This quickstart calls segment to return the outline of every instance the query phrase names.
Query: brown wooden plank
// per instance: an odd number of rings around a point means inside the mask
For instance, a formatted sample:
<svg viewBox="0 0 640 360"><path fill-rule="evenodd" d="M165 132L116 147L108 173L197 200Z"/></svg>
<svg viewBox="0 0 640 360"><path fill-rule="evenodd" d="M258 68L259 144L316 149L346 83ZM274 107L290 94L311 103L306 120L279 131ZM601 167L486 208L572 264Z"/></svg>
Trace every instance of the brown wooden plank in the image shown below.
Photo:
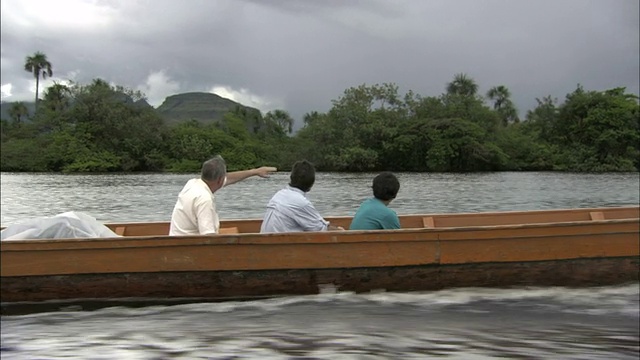
<svg viewBox="0 0 640 360"><path fill-rule="evenodd" d="M603 212L599 211L595 212L590 212L590 216L591 220L605 220L605 216Z"/></svg>
<svg viewBox="0 0 640 360"><path fill-rule="evenodd" d="M440 242L441 257L440 264L455 264L489 262L514 262L559 260L581 258L598 258L632 256L640 256L640 248L637 234L585 234L571 237L555 236L540 238L493 239L452 241L444 241Z"/></svg>
<svg viewBox="0 0 640 360"><path fill-rule="evenodd" d="M125 234L126 227L124 226L119 226L117 227L116 227L114 232L118 235L120 236L124 236Z"/></svg>
<svg viewBox="0 0 640 360"><path fill-rule="evenodd" d="M567 237L594 234L599 234L624 233L637 236L640 232L640 219L625 219L621 220L608 220L596 223L590 221L586 222L559 223L557 224L536 224L520 225L488 226L457 228L438 228L438 240L468 240L517 238L534 237L547 237L552 236Z"/></svg>
<svg viewBox="0 0 640 360"><path fill-rule="evenodd" d="M14 251L2 253L2 277L14 276L103 273L226 270L259 270L282 269L337 268L431 264L436 263L437 242L426 242L407 241L397 243L381 242L286 244L247 245L241 244L221 244L206 246L145 247L116 249L83 249L59 251Z"/></svg>
<svg viewBox="0 0 640 360"><path fill-rule="evenodd" d="M54 239L20 240L0 242L0 253L15 251L58 251L80 249L115 249L143 247L201 246L235 244L254 244L258 245L277 244L303 245L312 243L365 242L435 241L438 237L437 231L430 229L401 229L399 230L364 231L332 231L273 234L217 234L205 236L164 236L72 239Z"/></svg>
<svg viewBox="0 0 640 360"><path fill-rule="evenodd" d="M106 226L114 230L119 227L126 227L126 232L127 236L148 236L169 235L170 222L150 222L148 223L128 223L106 224Z"/></svg>
<svg viewBox="0 0 640 360"><path fill-rule="evenodd" d="M166 237L71 240L29 240L22 242L6 242L1 244L2 276L107 272L201 271L210 270L281 269L377 266L399 266L438 262L438 255L441 263L521 261L539 261L583 257L632 256L640 255L638 240L639 225L637 220L613 220L595 223L589 222L572 223L556 226L546 224L467 229L438 229L386 231L380 232L353 231L313 233L216 235L207 237Z"/></svg>
<svg viewBox="0 0 640 360"><path fill-rule="evenodd" d="M219 234L238 234L239 232L238 228L236 227L225 227L219 229Z"/></svg>
<svg viewBox="0 0 640 360"><path fill-rule="evenodd" d="M400 216L401 224L403 228L407 228L411 227L416 228L423 227L423 223L422 219L424 217L432 216L437 224L439 228L446 227L483 226L491 226L525 224L587 221L591 221L590 212L602 212L606 219L617 219L640 218L640 207L636 206L625 207L569 209L547 210L523 211L490 212L468 213L436 214L425 214L418 218L414 215L408 215Z"/></svg>
<svg viewBox="0 0 640 360"><path fill-rule="evenodd" d="M423 217L423 227L428 228L435 228L435 222L433 217Z"/></svg>

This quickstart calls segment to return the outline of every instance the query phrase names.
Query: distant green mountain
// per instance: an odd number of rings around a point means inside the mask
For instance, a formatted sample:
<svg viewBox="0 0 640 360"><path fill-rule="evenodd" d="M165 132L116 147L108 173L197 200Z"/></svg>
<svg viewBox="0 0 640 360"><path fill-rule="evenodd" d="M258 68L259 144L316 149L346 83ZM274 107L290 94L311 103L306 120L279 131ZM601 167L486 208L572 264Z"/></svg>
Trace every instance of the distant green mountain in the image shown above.
<svg viewBox="0 0 640 360"><path fill-rule="evenodd" d="M233 111L238 107L245 110L249 114L254 113L259 116L260 112L258 109L245 106L241 104L211 93L197 92L170 95L157 109L161 116L169 123L176 123L193 119L206 123L221 120L225 113Z"/></svg>
<svg viewBox="0 0 640 360"><path fill-rule="evenodd" d="M249 115L254 114L260 118L260 111L255 108L249 107L211 93L195 92L172 95L166 98L164 102L155 110L160 114L167 123L178 123L189 120L194 119L204 123L214 122L222 119L225 113L234 111L238 106L242 109ZM1 119L11 120L8 112L13 102L1 102L0 109ZM33 115L35 108L34 102L23 102L27 107L30 115ZM145 100L138 100L135 105L143 107L153 107ZM123 101L132 102L132 100L127 98Z"/></svg>

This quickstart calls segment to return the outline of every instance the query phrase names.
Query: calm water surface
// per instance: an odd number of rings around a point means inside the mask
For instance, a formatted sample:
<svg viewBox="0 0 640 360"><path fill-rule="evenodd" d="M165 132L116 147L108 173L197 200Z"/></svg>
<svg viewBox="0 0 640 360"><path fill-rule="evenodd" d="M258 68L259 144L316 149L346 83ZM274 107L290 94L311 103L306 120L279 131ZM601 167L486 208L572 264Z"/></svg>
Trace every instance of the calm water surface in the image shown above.
<svg viewBox="0 0 640 360"><path fill-rule="evenodd" d="M608 206L639 204L640 178L638 173L608 174L508 173L454 174L400 173L401 188L398 197L391 205L399 214L446 212L464 212ZM26 218L55 215L67 211L79 211L87 213L102 221L169 221L177 195L186 182L197 174L180 175L164 174L59 175L55 174L24 174L2 173L0 177L1 195L1 223L6 226ZM371 195L371 182L375 174L351 174L321 173L308 196L323 215L353 215L360 202ZM261 218L269 198L288 182L288 173L278 173L267 179L251 178L216 192L218 210L221 218Z"/></svg>
<svg viewBox="0 0 640 360"><path fill-rule="evenodd" d="M255 301L181 305L138 308L113 307L92 311L79 311L75 307L63 311L17 316L2 316L0 355L3 359L426 359L436 357L451 359L638 359L640 334L639 295L638 283L620 286L584 289L548 288L502 289L461 289L422 293L326 294ZM637 205L640 197L639 174L486 173L482 174L400 174L401 191L391 207L401 214L446 212L543 209L627 205ZM54 215L66 211L84 211L102 221L127 221L168 220L178 192L191 175L66 175L1 173L1 223L6 226L26 218ZM352 215L361 200L369 196L372 174L326 174L319 174L316 185L309 195L321 213L328 215ZM221 218L254 218L262 216L264 207L270 196L287 182L288 174L279 173L268 179L250 179L222 190L216 197Z"/></svg>

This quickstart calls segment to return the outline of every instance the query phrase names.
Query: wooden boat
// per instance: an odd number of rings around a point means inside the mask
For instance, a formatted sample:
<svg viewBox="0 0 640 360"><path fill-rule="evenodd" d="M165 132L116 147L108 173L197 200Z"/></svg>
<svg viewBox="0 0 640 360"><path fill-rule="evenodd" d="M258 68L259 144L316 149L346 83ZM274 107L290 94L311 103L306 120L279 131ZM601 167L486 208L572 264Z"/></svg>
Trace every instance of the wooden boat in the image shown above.
<svg viewBox="0 0 640 360"><path fill-rule="evenodd" d="M317 293L328 287L338 291L419 291L458 287L567 286L597 286L638 281L640 246L639 240L640 206L603 208L482 213L413 215L401 216L402 230L348 231L276 234L258 234L261 220L225 220L220 235L175 237L167 236L169 224L165 222L107 224L120 238L3 241L0 245L1 297L3 312L13 303L36 304L40 302L129 300L134 301L168 300L205 301ZM336 217L327 220L347 228L352 218Z"/></svg>

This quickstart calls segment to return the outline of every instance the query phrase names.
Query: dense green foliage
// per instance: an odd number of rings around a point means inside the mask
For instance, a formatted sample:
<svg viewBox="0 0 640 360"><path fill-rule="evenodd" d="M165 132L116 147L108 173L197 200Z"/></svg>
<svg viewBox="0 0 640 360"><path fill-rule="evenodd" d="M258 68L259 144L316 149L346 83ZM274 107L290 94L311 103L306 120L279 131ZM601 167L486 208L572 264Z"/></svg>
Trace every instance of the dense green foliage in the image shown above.
<svg viewBox="0 0 640 360"><path fill-rule="evenodd" d="M1 120L1 171L60 171L64 172L161 171L189 172L198 171L202 162L215 154L221 154L227 161L230 171L264 165L288 169L294 161L305 158L315 163L319 170L344 171L443 171L553 170L570 171L638 171L640 150L640 107L636 97L619 88L603 91L587 91L580 87L568 95L563 103L549 97L538 99L538 105L520 121L506 86L495 86L488 91L486 100L478 94L478 85L466 74L457 74L442 95L425 97L410 92L402 96L394 84L364 85L348 89L333 104L327 113L310 112L304 118L304 127L292 135L293 120L286 111L278 110L263 115L238 107L213 124L193 120L168 125L153 108L140 105L143 95L98 79L87 85L66 86L57 84L47 88L35 114L28 114L23 104L13 104L8 119Z"/></svg>

